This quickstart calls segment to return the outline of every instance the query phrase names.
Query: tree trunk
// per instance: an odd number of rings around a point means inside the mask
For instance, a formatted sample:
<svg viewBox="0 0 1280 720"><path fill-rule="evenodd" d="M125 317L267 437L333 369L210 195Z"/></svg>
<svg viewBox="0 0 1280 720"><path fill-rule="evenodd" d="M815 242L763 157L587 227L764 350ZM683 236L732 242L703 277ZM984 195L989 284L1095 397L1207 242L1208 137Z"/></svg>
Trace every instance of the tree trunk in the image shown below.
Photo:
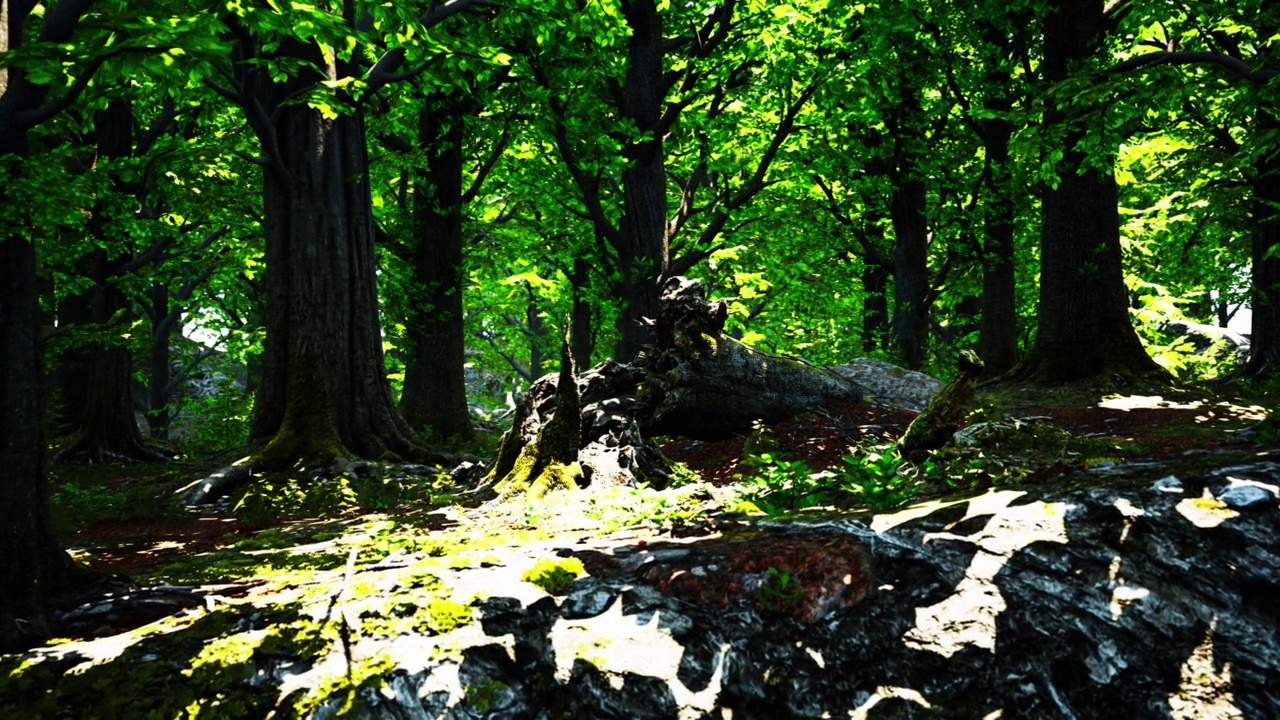
<svg viewBox="0 0 1280 720"><path fill-rule="evenodd" d="M264 200L266 247L266 314L262 385L256 395L251 440L269 443L255 461L261 466L290 466L300 459L326 460L351 453L372 459L389 452L404 456L418 455L410 428L396 408L386 376L376 294L372 212L364 116L359 107L331 119L305 103L278 103L324 78L304 72L299 77L269 88L275 96L254 100L274 109L267 124L250 121L272 160L264 169ZM293 46L281 50L324 67L318 47Z"/></svg>
<svg viewBox="0 0 1280 720"><path fill-rule="evenodd" d="M927 299L929 289L928 266L928 236L926 214L927 195L923 180L913 177L914 169L909 164L905 170L899 164L899 171L904 176L896 178L891 203L891 214L896 240L894 258L894 309L892 327L896 346L902 354L904 363L909 369L918 370L925 364L928 347L928 324L929 310Z"/></svg>
<svg viewBox="0 0 1280 720"><path fill-rule="evenodd" d="M1018 357L1014 247L1016 211L1014 203L1009 145L1013 131L1013 124L1003 120L991 120L984 124L983 140L989 166L985 180L986 194L982 267L982 304L979 331L978 352L989 376L998 376L1015 367Z"/></svg>
<svg viewBox="0 0 1280 720"><path fill-rule="evenodd" d="M411 428L429 427L434 441L475 439L467 402L464 374L463 258L462 209L464 156L462 146L464 122L463 113L446 99L437 99L419 112L419 147L425 149L427 163L414 182L414 212L415 242L412 270L418 296L411 304L407 326L406 368L400 409Z"/></svg>
<svg viewBox="0 0 1280 720"><path fill-rule="evenodd" d="M5 558L0 564L0 653L15 651L49 634L45 611L49 597L65 587L73 576L74 564L59 545L51 530L47 507L43 434L39 396L40 332L35 253L30 241L10 235L0 245L0 282L6 290L0 294L0 333L4 340L0 345L0 424L4 429L4 442L0 444L0 557Z"/></svg>
<svg viewBox="0 0 1280 720"><path fill-rule="evenodd" d="M592 365L591 359L594 351L595 338L593 324L593 310L587 294L587 283L590 275L587 263L582 257L574 257L572 271L569 277L572 292L571 339L571 349L575 367L586 368Z"/></svg>
<svg viewBox="0 0 1280 720"><path fill-rule="evenodd" d="M133 360L129 348L114 340L115 332L111 332L112 342L94 341L78 359L85 364L72 364L72 371L81 375L63 395L77 404L67 406L66 415L77 411L75 436L58 454L58 459L123 460L159 460L164 456L144 443L136 422L132 380ZM100 332L111 330L113 323L127 324L131 317L132 304L117 284L120 271L132 252L125 247L125 239L116 235L110 199L100 198L94 206L87 230L100 246L82 264L94 285L86 298L76 298L72 302L88 302L88 321ZM98 157L108 160L129 157L133 151L133 114L129 100L113 99L106 109L95 114L95 133ZM114 190L123 191L123 183L113 177Z"/></svg>
<svg viewBox="0 0 1280 720"><path fill-rule="evenodd" d="M170 399L172 337L175 331L180 332L182 325L180 308L170 308L170 291L163 283L153 282L147 292L153 324L149 355L148 407L147 420L151 437L163 439L167 438L174 414Z"/></svg>
<svg viewBox="0 0 1280 720"><path fill-rule="evenodd" d="M1251 351L1245 372L1251 374L1275 374L1280 356L1280 258L1275 255L1280 247L1280 152L1273 151L1255 168L1253 183L1253 224L1251 240L1252 288L1251 304L1252 314ZM1260 109L1257 121L1257 130L1260 137L1280 132L1280 117Z"/></svg>
<svg viewBox="0 0 1280 720"><path fill-rule="evenodd" d="M869 353L885 348L885 341L889 329L888 294L888 286L891 273L889 269L868 259L864 259L864 265L861 276L864 291L862 319L862 342L864 350Z"/></svg>
<svg viewBox="0 0 1280 720"><path fill-rule="evenodd" d="M1084 133L1069 129L1064 140L1065 154L1058 166L1059 184L1044 191L1042 200L1041 277L1037 333L1032 349L1013 373L1012 378L1054 383L1105 375L1126 378L1135 376L1166 377L1144 350L1130 322L1120 246L1117 190L1113 172L1098 170L1096 157L1088 167L1084 153L1077 149ZM1101 43L1104 27L1102 0L1078 3L1059 0L1044 19L1045 58L1042 64L1045 82L1053 83L1068 78L1069 66L1090 58ZM1076 109L1049 101L1044 120L1047 126L1070 122Z"/></svg>
<svg viewBox="0 0 1280 720"><path fill-rule="evenodd" d="M619 252L620 292L623 308L619 323L618 360L625 362L635 358L643 346L651 341L650 322L657 318L659 283L667 268L668 255L666 191L663 142L659 126L664 96L662 85L663 38L661 18L654 0L624 0L623 7L631 32L624 92L623 116L633 124L642 137L623 151L629 164L622 174L624 206L620 227L622 247Z"/></svg>
<svg viewBox="0 0 1280 720"><path fill-rule="evenodd" d="M0 445L0 562L0 653L15 652L49 636L48 607L53 596L78 584L84 576L53 536L48 511L40 377L41 358L39 293L34 243L10 225L0 237L0 334L0 422L4 441ZM22 69L0 69L0 159L6 168L13 167L0 182L0 205L8 202L6 190L28 155L27 128L14 123L14 114L40 108L48 86L32 86ZM8 32L0 32L0 54L17 47L23 36L23 23L34 4L0 3L0 23ZM44 28L49 40L65 43L72 31Z"/></svg>

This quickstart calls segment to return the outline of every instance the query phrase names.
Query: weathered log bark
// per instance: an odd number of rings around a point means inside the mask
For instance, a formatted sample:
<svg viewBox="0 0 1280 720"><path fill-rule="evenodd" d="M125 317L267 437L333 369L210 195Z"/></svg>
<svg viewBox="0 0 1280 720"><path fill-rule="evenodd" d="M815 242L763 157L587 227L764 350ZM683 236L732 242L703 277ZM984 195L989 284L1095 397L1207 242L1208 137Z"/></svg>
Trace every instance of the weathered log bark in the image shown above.
<svg viewBox="0 0 1280 720"><path fill-rule="evenodd" d="M669 280L663 289L656 332L656 349L640 363L648 376L643 399L649 407L641 426L647 434L714 438L748 430L755 420L771 422L793 416L798 412L824 409L832 400L860 400L863 394L857 386L834 373L791 358L774 355L744 345L722 334L727 309L723 302L707 303L700 282L677 277Z"/></svg>
<svg viewBox="0 0 1280 720"><path fill-rule="evenodd" d="M581 467L581 484L602 485L645 483L661 488L668 481L670 465L650 439L658 435L680 435L710 439L748 431L755 420L776 421L801 412L824 409L830 401L862 399L862 388L833 372L748 347L722 334L726 310L724 304L707 302L700 282L677 277L668 280L663 290L651 349L631 365L607 361L580 375L566 375L563 368L572 363L567 345L559 377L548 376L536 381L522 400L487 479L503 495L511 487L523 488L528 482L510 482L511 477L528 470L520 465L547 452L542 446L564 398L576 395L580 425L576 458ZM577 393L565 395L561 387L572 377Z"/></svg>
<svg viewBox="0 0 1280 720"><path fill-rule="evenodd" d="M941 448L950 441L955 432L963 428L967 417L976 404L975 380L983 371L983 364L974 352L967 350L960 354L957 374L920 415L910 425L898 444L903 457L914 462L922 461L929 451Z"/></svg>

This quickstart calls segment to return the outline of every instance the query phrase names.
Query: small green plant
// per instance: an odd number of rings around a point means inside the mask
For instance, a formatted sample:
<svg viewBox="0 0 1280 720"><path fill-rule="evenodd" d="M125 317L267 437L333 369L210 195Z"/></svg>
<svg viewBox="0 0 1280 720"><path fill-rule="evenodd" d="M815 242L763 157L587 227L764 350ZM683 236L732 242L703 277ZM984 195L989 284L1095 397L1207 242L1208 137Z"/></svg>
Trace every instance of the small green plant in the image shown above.
<svg viewBox="0 0 1280 720"><path fill-rule="evenodd" d="M904 459L892 448L875 448L843 456L844 471L841 476L843 485L864 504L874 509L888 509L904 505L920 490Z"/></svg>
<svg viewBox="0 0 1280 720"><path fill-rule="evenodd" d="M570 586L577 578L586 571L582 563L578 558L551 558L539 560L529 569L522 574L521 580L534 584L550 594L557 594L562 592Z"/></svg>
<svg viewBox="0 0 1280 720"><path fill-rule="evenodd" d="M111 488L102 483L83 487L75 482L68 482L50 496L50 502L72 514L88 513L93 514L116 509L123 505L127 499L127 494L120 490Z"/></svg>
<svg viewBox="0 0 1280 720"><path fill-rule="evenodd" d="M861 450L843 457L843 467L835 471L812 472L805 462L782 459L769 452L744 457L743 464L755 471L748 476L738 475L744 482L743 496L754 506L770 515L817 506L859 504L878 509L897 507L906 503L919 491L919 485L909 465L889 446Z"/></svg>
<svg viewBox="0 0 1280 720"><path fill-rule="evenodd" d="M183 436L184 443L189 450L196 453L213 454L246 444L248 438L252 399L232 377L220 376L213 384L213 392L184 401L182 412L185 429Z"/></svg>
<svg viewBox="0 0 1280 720"><path fill-rule="evenodd" d="M789 571L780 570L775 567L768 567L768 575L760 587L759 594L759 601L762 606L770 610L778 611L804 598L806 592L795 576Z"/></svg>

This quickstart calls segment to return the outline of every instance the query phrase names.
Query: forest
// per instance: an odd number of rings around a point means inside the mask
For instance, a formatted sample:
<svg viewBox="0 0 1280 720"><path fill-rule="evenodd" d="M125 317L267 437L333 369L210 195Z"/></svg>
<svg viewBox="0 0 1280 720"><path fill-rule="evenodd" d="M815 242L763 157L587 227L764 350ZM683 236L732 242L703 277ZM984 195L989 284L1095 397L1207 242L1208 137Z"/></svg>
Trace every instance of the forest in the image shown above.
<svg viewBox="0 0 1280 720"><path fill-rule="evenodd" d="M1261 0L790 0L403 0L399 2L5 0L0 22L0 654L107 634L78 621L75 609L132 591L168 613L214 605L260 570L135 565L93 532L104 522L168 523L187 549L165 558L332 543L320 563L286 569L329 573L348 589L363 563L453 554L441 528L485 522L491 546L558 537L556 505L590 504L592 543L625 526L676 538L684 526L722 533L714 557L757 556L740 569L755 609L812 621L874 593L874 584L813 605L824 579L879 565L862 540L809 538L845 564L815 571L791 534L750 545L720 526L811 511L871 513L1043 483L1045 504L1084 486L1088 468L1207 452L1204 467L1170 470L1180 482L1271 451L1280 336L1280 6ZM204 678L205 655L174 659L191 683L166 706L140 684L130 702L100 715L261 717L270 712L391 718L361 692L422 675L352 661L353 636L378 636L359 617L308 630L296 607L274 620L294 649L339 642L348 662L343 692L222 694L247 656ZM507 680L464 681L467 699L418 707L423 717L480 717L518 695L558 716L664 717L699 706L682 684L670 706L580 706L564 692L591 672L577 669L558 695L519 694ZM432 591L424 633L441 637L497 605ZM618 570L557 555L532 583L556 596ZM0 706L24 707L66 670L23 674L0 655ZM1221 691L1205 702L1244 702L1244 713L1164 717L1267 717L1280 700ZM760 708L718 699L756 717L809 717L793 698ZM912 386L884 390L850 374L856 364ZM1275 473L1244 482L1274 512ZM197 518L232 522L222 539L192 531ZM1065 716L1109 717L1081 693ZM853 707L820 692L815 716ZM1206 488L1208 499L1235 513L1234 496ZM243 638L208 624L203 643ZM365 595L333 589L329 605ZM628 568L663 592L680 590Z"/></svg>

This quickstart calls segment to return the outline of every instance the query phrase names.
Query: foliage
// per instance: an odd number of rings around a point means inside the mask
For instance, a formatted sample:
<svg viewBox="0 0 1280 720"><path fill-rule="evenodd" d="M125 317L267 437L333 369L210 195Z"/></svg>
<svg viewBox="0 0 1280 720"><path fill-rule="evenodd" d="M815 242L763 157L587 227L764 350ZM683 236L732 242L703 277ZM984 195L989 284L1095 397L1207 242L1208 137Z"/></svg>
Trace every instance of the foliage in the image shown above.
<svg viewBox="0 0 1280 720"><path fill-rule="evenodd" d="M748 455L741 463L753 471L749 474L740 474L743 498L767 514L778 514L790 511L823 506L847 506L853 504L879 509L898 507L908 502L919 490L918 471L903 460L890 445L858 450L842 457L843 467L813 473L806 462L799 460L788 460L771 453Z"/></svg>
<svg viewBox="0 0 1280 720"><path fill-rule="evenodd" d="M537 586L551 594L559 594L563 592L581 575L586 571L580 559L572 557L566 558L546 558L539 560L522 574L521 579Z"/></svg>
<svg viewBox="0 0 1280 720"><path fill-rule="evenodd" d="M768 567L768 575L759 590L759 603L767 609L778 611L804 598L805 591L796 578L788 571L782 571L775 567Z"/></svg>

